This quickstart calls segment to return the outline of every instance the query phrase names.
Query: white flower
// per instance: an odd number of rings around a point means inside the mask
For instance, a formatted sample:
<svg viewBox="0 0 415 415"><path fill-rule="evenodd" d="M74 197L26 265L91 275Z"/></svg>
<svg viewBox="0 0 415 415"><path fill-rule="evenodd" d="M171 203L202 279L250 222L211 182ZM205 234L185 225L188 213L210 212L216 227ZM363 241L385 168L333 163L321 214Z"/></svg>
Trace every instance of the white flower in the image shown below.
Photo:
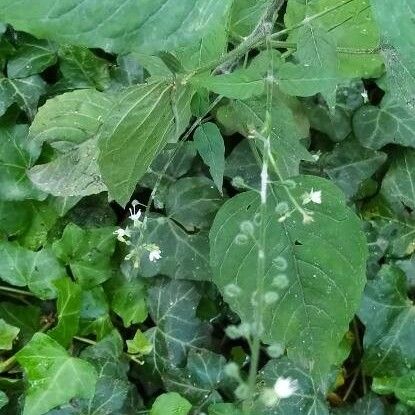
<svg viewBox="0 0 415 415"><path fill-rule="evenodd" d="M132 208L133 209L129 208L130 214L129 218L135 222L138 221L141 216L142 213L140 209L136 210L137 205L139 205L139 203L137 200L133 200L132 203Z"/></svg>
<svg viewBox="0 0 415 415"><path fill-rule="evenodd" d="M152 263L153 262L161 258L161 251L158 246L154 246L149 253L149 259Z"/></svg>
<svg viewBox="0 0 415 415"><path fill-rule="evenodd" d="M364 103L368 103L369 102L368 93L365 89L361 94Z"/></svg>
<svg viewBox="0 0 415 415"><path fill-rule="evenodd" d="M279 399L283 399L288 398L295 394L298 389L298 384L297 380L294 380L290 378L279 377L275 383L273 388L275 393Z"/></svg>
<svg viewBox="0 0 415 415"><path fill-rule="evenodd" d="M314 192L313 187L309 193L305 192L302 197L303 199L303 205L307 204L311 202L318 204L322 204L321 195L322 194L321 190L315 191Z"/></svg>
<svg viewBox="0 0 415 415"><path fill-rule="evenodd" d="M128 239L131 235L131 234L128 228L124 229L122 228L120 228L113 232L116 236L117 234L117 239L121 242L126 243L126 244L130 242L125 239L127 237Z"/></svg>

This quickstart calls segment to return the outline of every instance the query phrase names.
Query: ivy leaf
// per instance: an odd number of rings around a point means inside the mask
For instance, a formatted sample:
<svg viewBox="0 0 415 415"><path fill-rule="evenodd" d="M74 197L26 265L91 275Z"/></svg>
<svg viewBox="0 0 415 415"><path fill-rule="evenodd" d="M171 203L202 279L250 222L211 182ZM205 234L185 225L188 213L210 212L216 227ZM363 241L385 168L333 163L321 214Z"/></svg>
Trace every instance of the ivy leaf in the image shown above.
<svg viewBox="0 0 415 415"><path fill-rule="evenodd" d="M151 408L150 415L187 415L192 407L192 405L185 399L178 394L179 393L171 392L160 395L156 400Z"/></svg>
<svg viewBox="0 0 415 415"><path fill-rule="evenodd" d="M54 281L65 276L64 270L55 257L49 249L45 249L35 252L31 251L11 242L0 241L0 278L10 284L20 287L26 286L37 296L42 299L48 299L55 298L57 293L54 285Z"/></svg>
<svg viewBox="0 0 415 415"><path fill-rule="evenodd" d="M142 280L136 279L129 281L121 275L116 275L107 282L105 286L110 300L111 308L116 314L122 318L125 327L130 327L131 325L144 322L147 317L147 305L146 307L144 284Z"/></svg>
<svg viewBox="0 0 415 415"><path fill-rule="evenodd" d="M31 180L41 189L56 196L66 197L75 196L84 196L105 191L106 187L102 182L97 162L98 156L97 142L95 136L105 116L113 105L110 97L94 90L83 90L63 94L47 101L45 105L41 107L30 129L30 138L36 143L48 142L58 152L57 157L51 162L33 167L29 173Z"/></svg>
<svg viewBox="0 0 415 415"><path fill-rule="evenodd" d="M82 287L91 288L100 284L110 278L111 274L111 257L115 249L115 239L113 234L114 228L107 227L83 229L74 224L69 224L66 227L60 240L53 243L53 251L58 258L65 264L69 266L73 275Z"/></svg>
<svg viewBox="0 0 415 415"><path fill-rule="evenodd" d="M27 13L31 4L30 0L19 0L12 9L7 1L0 0L0 14L5 22L13 25L16 29L65 44L75 44L95 48L101 48L109 52L127 52L135 50L150 54L160 50L168 50L197 41L210 27L212 23L218 20L229 9L225 5L228 1L219 3L203 0L185 0L178 4L169 0L158 0L151 4L143 0L122 5L106 0L98 5L94 0L88 0L74 8L70 0L60 0L57 5L54 0L46 0L35 10Z"/></svg>
<svg viewBox="0 0 415 415"><path fill-rule="evenodd" d="M153 345L152 352L147 360L157 372L167 367L176 367L185 361L188 350L198 350L209 342L210 330L209 325L200 321L196 316L196 309L201 297L193 283L187 281L169 280L157 280L148 291L148 303L150 315L156 326L144 332Z"/></svg>
<svg viewBox="0 0 415 415"><path fill-rule="evenodd" d="M339 143L333 148L332 152L328 153L322 162L324 166L324 170L327 174L343 191L349 197L353 197L358 192L359 188L363 181L371 177L387 159L386 154L361 147L354 137L351 137Z"/></svg>
<svg viewBox="0 0 415 415"><path fill-rule="evenodd" d="M386 415L386 409L381 399L374 394L370 393L359 399L352 405L344 408L335 409L332 415L353 415L357 414L362 415Z"/></svg>
<svg viewBox="0 0 415 415"><path fill-rule="evenodd" d="M221 194L223 193L222 187L223 185L223 177L225 166L225 148L222 136L216 124L208 122L203 124L197 128L193 136L194 142L198 152L209 169L211 176L216 186Z"/></svg>
<svg viewBox="0 0 415 415"><path fill-rule="evenodd" d="M367 373L376 377L389 376L401 376L407 374L409 370L415 369L415 361L413 353L413 345L415 329L413 316L414 310L412 303L407 297L405 277L401 270L396 267L387 265L382 268L376 280L368 281L359 315L366 328L364 339L364 366Z"/></svg>
<svg viewBox="0 0 415 415"><path fill-rule="evenodd" d="M127 348L129 354L138 355L147 355L151 353L152 349L152 345L149 341L147 337L138 329L135 334L133 339L131 340L126 340Z"/></svg>
<svg viewBox="0 0 415 415"><path fill-rule="evenodd" d="M400 377L396 377L374 378L372 385L372 390L376 393L382 395L386 395L395 394L396 397L403 402L404 402L413 408L415 405L415 394L413 385L415 381L415 371L412 371L407 374Z"/></svg>
<svg viewBox="0 0 415 415"><path fill-rule="evenodd" d="M195 227L201 229L209 228L217 211L223 203L223 199L217 190L213 187L213 182L205 177L185 177L172 184L169 189L165 207L167 216L178 222L189 231L193 231Z"/></svg>
<svg viewBox="0 0 415 415"><path fill-rule="evenodd" d="M45 194L34 187L27 176L26 171L32 166L39 155L39 150L28 143L27 139L28 127L25 125L18 125L11 127L0 127L0 199L8 201L30 199L35 199L40 200L45 199Z"/></svg>
<svg viewBox="0 0 415 415"><path fill-rule="evenodd" d="M57 60L56 51L56 46L51 42L47 40L40 40L26 34L18 33L18 39L19 43L16 51L7 63L7 73L9 78L25 78L42 72L51 65L55 64Z"/></svg>
<svg viewBox="0 0 415 415"><path fill-rule="evenodd" d="M267 202L266 257L265 276L257 275L257 250L254 242L258 237L258 228L253 224L260 205L259 194L252 192L245 192L227 201L219 211L210 232L211 260L215 283L224 294L225 299L244 322L250 323L255 312L251 300L259 285L259 278L264 278L264 291L273 291L273 281L281 272L273 259L281 257L287 262L286 276L288 280L288 286L277 303L268 307L264 314L264 341L270 343L280 342L287 346L288 355L294 362L305 361L317 371L327 371L336 358L336 350L359 303L365 280L366 242L357 218L345 205L343 194L328 181L315 177L301 176L293 180L296 186L291 192L295 199L301 201L304 193L312 189L321 191L322 205L312 204L314 222L303 224L301 215L296 212L282 222L277 221L279 217L274 211L279 202L288 202L288 211L295 209L284 188L274 186ZM240 232L240 226L243 221L250 221L253 225L253 237L243 244L236 243L235 239ZM241 287L241 294L235 297L229 296L225 288L229 283ZM341 305L342 313L334 313L334 304ZM347 241L342 237L346 232L348 236Z"/></svg>
<svg viewBox="0 0 415 415"><path fill-rule="evenodd" d="M185 369L177 368L172 368L165 374L162 377L167 390L179 392L183 396L195 405L220 402L222 401L222 397L217 391L224 380L225 374L224 369L226 361L223 356L204 349L197 351L191 349L188 354L187 363Z"/></svg>
<svg viewBox="0 0 415 415"><path fill-rule="evenodd" d="M18 335L20 331L20 329L7 323L7 322L2 319L0 319L0 350L11 350L13 347L13 342L16 338Z"/></svg>
<svg viewBox="0 0 415 415"><path fill-rule="evenodd" d="M80 310L81 306L81 290L80 286L74 283L69 278L65 278L56 281L55 284L58 293L57 308L57 312L58 324L47 333L50 337L65 347L69 346L73 337L78 332Z"/></svg>
<svg viewBox="0 0 415 415"><path fill-rule="evenodd" d="M190 103L192 92L189 88L178 88L177 92L173 92L173 84L165 82L158 82L132 87L120 93L115 107L105 119L99 135L99 146L100 152L98 161L103 178L111 196L122 205L126 204L134 190L137 182L144 174L156 156L162 149L168 141L177 138L186 127L190 118ZM136 137L140 137L139 142Z"/></svg>
<svg viewBox="0 0 415 415"><path fill-rule="evenodd" d="M276 406L269 408L264 407L262 403L257 403L256 408L257 413L268 415L296 415L299 413L306 413L318 415L330 415L325 398L325 391L323 386L315 383L312 376L300 366L297 366L285 357L278 360L270 360L261 371L259 376L259 380L264 383L266 387L272 388L279 377L295 379L298 384L298 391L290 397L286 399L281 399Z"/></svg>
<svg viewBox="0 0 415 415"><path fill-rule="evenodd" d="M415 142L414 138L415 130L415 116L407 107L387 96L383 98L379 107L369 105L365 105L355 112L353 119L353 128L356 136L363 146L376 150L390 143L399 144L404 146L415 147Z"/></svg>
<svg viewBox="0 0 415 415"><path fill-rule="evenodd" d="M144 277L152 277L158 274L162 274L175 279L206 280L210 279L211 273L209 262L209 244L207 231L203 230L195 233L188 233L179 226L172 220L163 216L150 217L147 223L147 242L158 245L162 253L161 259L153 262L149 261L148 256L143 257L141 261L141 270Z"/></svg>
<svg viewBox="0 0 415 415"><path fill-rule="evenodd" d="M48 336L42 333L36 333L31 340L23 349L18 352L16 356L19 363L23 368L28 378L28 389L26 395L23 415L42 415L49 410L59 405L66 403L71 399L75 397L88 398L93 396L97 378L97 374L94 368L89 363L77 358L71 357L62 346Z"/></svg>
<svg viewBox="0 0 415 415"><path fill-rule="evenodd" d="M288 1L287 13L283 16L287 27L291 29L288 42L296 41L299 36L299 29L292 28L306 18L321 13L320 17L314 19L314 24L329 32L331 37L339 50L339 76L347 78L368 78L380 76L382 72L382 60L377 49L380 42L378 28L372 14L369 0L357 0L344 4L339 3L339 7L329 13L322 13L333 6L332 0L320 0L311 2Z"/></svg>

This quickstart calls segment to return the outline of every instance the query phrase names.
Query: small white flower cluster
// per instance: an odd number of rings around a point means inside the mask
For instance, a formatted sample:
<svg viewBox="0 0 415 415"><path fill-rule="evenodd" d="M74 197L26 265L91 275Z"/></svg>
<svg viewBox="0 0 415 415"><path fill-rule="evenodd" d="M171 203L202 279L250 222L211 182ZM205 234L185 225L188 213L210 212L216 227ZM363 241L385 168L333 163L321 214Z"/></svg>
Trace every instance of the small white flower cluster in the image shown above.
<svg viewBox="0 0 415 415"><path fill-rule="evenodd" d="M277 404L282 399L286 399L291 397L296 394L299 388L297 380L289 378L282 377L278 377L273 387L274 388L266 388L262 391L261 395L261 399L265 406L271 407Z"/></svg>
<svg viewBox="0 0 415 415"><path fill-rule="evenodd" d="M133 227L120 228L113 232L119 241L131 247L129 254L125 258L125 260L133 260L134 268L138 268L140 263L140 258L144 251L148 251L148 257L151 262L154 262L161 259L161 251L158 245L154 244L140 243L141 238L138 239L139 243L135 243L131 240L137 232L140 234L140 230L142 226L140 219L142 215L141 209L137 209L137 206L141 204L136 199L132 203L132 208L129 208L130 214L129 219L133 221Z"/></svg>
<svg viewBox="0 0 415 415"><path fill-rule="evenodd" d="M303 205L310 204L308 203L312 202L316 204L320 204L322 203L321 196L322 192L321 190L315 191L314 192L313 187L310 192L307 192L302 195L303 203Z"/></svg>

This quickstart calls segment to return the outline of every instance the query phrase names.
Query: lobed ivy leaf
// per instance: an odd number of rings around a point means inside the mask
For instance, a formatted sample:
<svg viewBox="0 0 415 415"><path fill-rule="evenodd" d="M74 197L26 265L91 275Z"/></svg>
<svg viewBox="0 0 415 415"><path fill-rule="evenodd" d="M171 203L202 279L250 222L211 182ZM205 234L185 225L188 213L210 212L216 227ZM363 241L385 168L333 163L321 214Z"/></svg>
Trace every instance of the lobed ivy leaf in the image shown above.
<svg viewBox="0 0 415 415"><path fill-rule="evenodd" d="M365 281L366 243L357 218L345 205L342 193L328 181L316 177L300 176L294 179L295 189L291 191L295 200L301 200L303 194L313 189L321 191L322 204L310 207L314 213L314 221L303 225L301 215L297 212L282 222L277 221L279 217L274 211L279 202L288 202L288 212L294 208L283 187L274 186L267 202L266 223L266 275L257 275L257 250L254 240L258 238L258 229L255 225L255 217L260 205L259 195L254 192L245 192L227 201L219 211L210 232L211 262L213 273L213 280L222 292L225 299L244 322L251 323L254 312L251 299L258 287L259 278L263 278L265 292L274 291L273 279L282 273L273 260L282 256L287 263L286 276L289 282L277 303L267 307L263 318L264 330L263 341L270 343L280 342L286 345L289 357L296 362L303 362L313 368L314 373L327 371L334 361L337 348L359 303ZM245 244L238 244L236 240L242 221L251 221L254 238L249 238ZM225 287L233 283L241 288L240 296L228 296ZM335 304L341 304L343 313L334 313ZM347 241L342 237L346 232L348 236Z"/></svg>
<svg viewBox="0 0 415 415"><path fill-rule="evenodd" d="M0 319L0 350L11 350L13 347L13 343L20 331L20 329L7 323L7 322L2 319Z"/></svg>
<svg viewBox="0 0 415 415"><path fill-rule="evenodd" d="M160 395L156 400L151 408L150 415L187 415L192 407L192 405L185 399L178 394L179 393L171 392Z"/></svg>
<svg viewBox="0 0 415 415"><path fill-rule="evenodd" d="M75 397L88 398L93 396L98 375L92 365L83 360L70 356L66 350L55 341L45 334L41 333L36 333L28 344L16 354L16 358L25 371L28 381L28 386L26 394L23 415L42 415L52 408L67 402Z"/></svg>

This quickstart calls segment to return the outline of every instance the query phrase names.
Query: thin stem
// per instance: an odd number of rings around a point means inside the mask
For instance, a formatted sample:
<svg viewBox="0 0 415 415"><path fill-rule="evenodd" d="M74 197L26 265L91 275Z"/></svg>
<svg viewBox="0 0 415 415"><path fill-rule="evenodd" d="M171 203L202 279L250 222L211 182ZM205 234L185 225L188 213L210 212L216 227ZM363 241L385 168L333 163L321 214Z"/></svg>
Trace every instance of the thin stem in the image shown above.
<svg viewBox="0 0 415 415"><path fill-rule="evenodd" d="M0 287L0 291L6 292L19 295L34 297L36 297L36 295L31 292L14 288L13 287L1 286Z"/></svg>
<svg viewBox="0 0 415 415"><path fill-rule="evenodd" d="M348 388L345 394L342 399L344 401L346 401L348 398L354 387L360 372L360 365L355 371L355 372Z"/></svg>
<svg viewBox="0 0 415 415"><path fill-rule="evenodd" d="M379 52L379 48L358 49L354 48L342 47L336 47L336 49L338 53L349 54L372 54L377 53ZM295 42L290 42L274 40L272 41L272 45L274 48L287 49L291 49L296 50L297 48L297 43Z"/></svg>

